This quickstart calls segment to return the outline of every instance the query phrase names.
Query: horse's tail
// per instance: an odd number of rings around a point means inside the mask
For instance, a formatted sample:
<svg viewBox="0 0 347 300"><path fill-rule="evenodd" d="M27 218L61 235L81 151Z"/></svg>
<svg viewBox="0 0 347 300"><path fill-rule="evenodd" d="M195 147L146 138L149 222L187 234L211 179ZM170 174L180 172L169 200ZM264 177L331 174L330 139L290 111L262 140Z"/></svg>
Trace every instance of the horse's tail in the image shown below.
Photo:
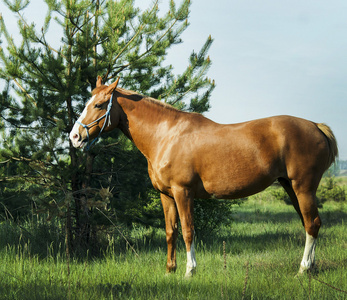
<svg viewBox="0 0 347 300"><path fill-rule="evenodd" d="M329 166L334 163L336 158L338 155L338 150L337 141L334 135L334 134L329 126L323 123L320 123L316 124L318 128L325 136L328 142L329 148L329 159L327 167L327 168L331 167Z"/></svg>

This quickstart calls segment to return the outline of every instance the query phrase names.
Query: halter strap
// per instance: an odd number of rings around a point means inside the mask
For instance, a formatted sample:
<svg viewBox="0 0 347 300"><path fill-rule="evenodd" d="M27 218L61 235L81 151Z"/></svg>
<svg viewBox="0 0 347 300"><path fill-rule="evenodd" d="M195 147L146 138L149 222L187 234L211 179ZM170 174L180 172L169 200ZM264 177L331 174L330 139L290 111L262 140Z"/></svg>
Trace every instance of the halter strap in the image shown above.
<svg viewBox="0 0 347 300"><path fill-rule="evenodd" d="M108 126L112 125L111 124L110 114L112 106L113 100L113 93L107 107L107 110L105 114L87 125L82 123L77 120L76 122L84 128L85 128L87 135L87 140L86 151L88 151L93 144L98 140L106 125L107 120L108 118ZM90 142L89 133L89 127L94 124L101 120L101 119L105 118L105 120L100 132L99 133L97 137Z"/></svg>

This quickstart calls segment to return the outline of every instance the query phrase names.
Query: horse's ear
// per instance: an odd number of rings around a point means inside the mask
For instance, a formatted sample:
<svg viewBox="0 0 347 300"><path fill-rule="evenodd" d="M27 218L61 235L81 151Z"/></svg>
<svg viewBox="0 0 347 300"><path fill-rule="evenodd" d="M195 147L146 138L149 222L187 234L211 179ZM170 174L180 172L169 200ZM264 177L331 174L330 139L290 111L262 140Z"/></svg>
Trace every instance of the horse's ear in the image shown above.
<svg viewBox="0 0 347 300"><path fill-rule="evenodd" d="M116 88L118 84L120 77L118 77L116 81L110 85L109 85L107 89L106 94L112 94L113 92Z"/></svg>
<svg viewBox="0 0 347 300"><path fill-rule="evenodd" d="M96 87L100 87L102 84L102 77L100 76L97 77Z"/></svg>

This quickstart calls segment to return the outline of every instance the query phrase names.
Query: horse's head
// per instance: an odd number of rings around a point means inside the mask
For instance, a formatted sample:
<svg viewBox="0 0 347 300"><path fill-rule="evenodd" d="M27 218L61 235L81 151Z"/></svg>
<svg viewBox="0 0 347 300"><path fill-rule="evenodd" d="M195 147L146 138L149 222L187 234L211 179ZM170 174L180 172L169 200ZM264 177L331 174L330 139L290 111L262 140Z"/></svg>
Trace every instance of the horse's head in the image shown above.
<svg viewBox="0 0 347 300"><path fill-rule="evenodd" d="M119 78L112 84L108 86L102 84L102 80L99 75L96 85L96 88L93 90L91 99L87 103L81 115L74 125L70 133L70 139L74 147L82 147L88 143L88 147L99 137L101 133L109 131L117 127L119 120L119 116L114 108L116 104L112 95L118 84Z"/></svg>

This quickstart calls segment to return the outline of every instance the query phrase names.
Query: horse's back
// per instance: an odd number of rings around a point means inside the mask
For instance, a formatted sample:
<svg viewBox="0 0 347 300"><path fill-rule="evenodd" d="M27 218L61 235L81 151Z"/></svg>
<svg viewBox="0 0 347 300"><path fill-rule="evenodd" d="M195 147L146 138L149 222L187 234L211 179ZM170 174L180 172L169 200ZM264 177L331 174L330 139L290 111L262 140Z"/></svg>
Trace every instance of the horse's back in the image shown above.
<svg viewBox="0 0 347 300"><path fill-rule="evenodd" d="M193 172L198 178L198 190L203 194L226 198L233 197L241 197L256 193L264 189L280 177L290 178L313 171L324 172L319 162L324 160L326 155L326 141L323 134L318 130L315 123L299 118L288 116L276 116L237 124L223 125L207 122L204 127L203 122L179 139L179 146L175 152L175 160L184 161L186 166L189 165L188 160L190 160L189 177ZM186 172L181 166L177 166L181 174Z"/></svg>
<svg viewBox="0 0 347 300"><path fill-rule="evenodd" d="M321 162L325 160L328 155L327 142L324 136L315 123L304 119L288 116L278 116L266 118L235 124L218 124L198 115L188 116L192 120L187 119L170 131L167 138L158 151L158 158L154 167L153 179L169 189L174 185L192 187L199 197L208 197L212 195L221 198L238 198L259 192L281 177L289 179L315 172L323 174L325 170Z"/></svg>

